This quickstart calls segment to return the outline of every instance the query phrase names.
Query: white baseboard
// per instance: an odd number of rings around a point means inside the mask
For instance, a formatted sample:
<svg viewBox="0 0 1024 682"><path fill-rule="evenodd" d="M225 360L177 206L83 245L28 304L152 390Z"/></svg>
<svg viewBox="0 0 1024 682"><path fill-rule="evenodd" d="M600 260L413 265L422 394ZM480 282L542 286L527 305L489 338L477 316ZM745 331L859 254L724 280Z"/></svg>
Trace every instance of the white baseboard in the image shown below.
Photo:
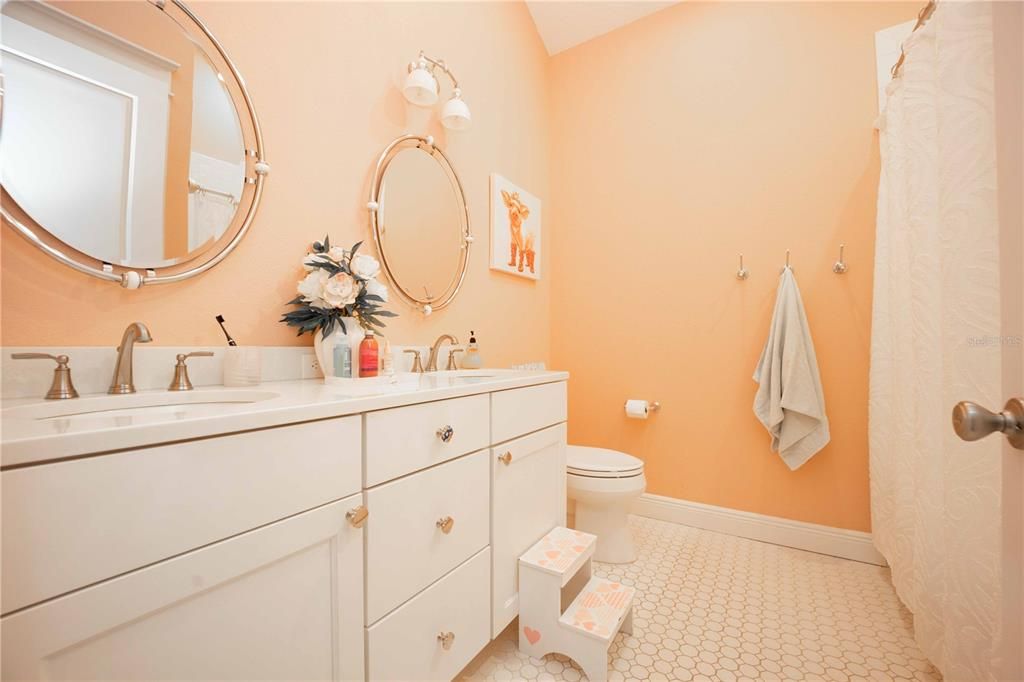
<svg viewBox="0 0 1024 682"><path fill-rule="evenodd" d="M883 566L887 565L882 555L875 549L869 533L843 529L736 510L653 494L645 493L634 504L633 513L642 516L794 548Z"/></svg>

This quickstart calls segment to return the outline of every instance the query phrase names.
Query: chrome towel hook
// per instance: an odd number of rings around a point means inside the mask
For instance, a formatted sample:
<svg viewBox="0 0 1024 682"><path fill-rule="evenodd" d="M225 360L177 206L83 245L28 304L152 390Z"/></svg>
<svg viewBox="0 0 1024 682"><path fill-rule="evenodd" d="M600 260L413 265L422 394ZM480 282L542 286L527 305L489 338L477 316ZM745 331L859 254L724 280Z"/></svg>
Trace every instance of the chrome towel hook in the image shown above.
<svg viewBox="0 0 1024 682"><path fill-rule="evenodd" d="M784 267L780 271L780 273L784 273L786 269L794 270L793 269L790 264L790 251L788 248L786 251L786 256L785 263Z"/></svg>
<svg viewBox="0 0 1024 682"><path fill-rule="evenodd" d="M749 272L744 266L743 258L743 254L741 252L739 255L739 268L736 274L736 278L740 280L746 280L749 276Z"/></svg>
<svg viewBox="0 0 1024 682"><path fill-rule="evenodd" d="M843 274L847 272L847 265L844 260L844 252L845 244L840 244L839 249L839 258L834 264L832 269L834 273L839 274Z"/></svg>

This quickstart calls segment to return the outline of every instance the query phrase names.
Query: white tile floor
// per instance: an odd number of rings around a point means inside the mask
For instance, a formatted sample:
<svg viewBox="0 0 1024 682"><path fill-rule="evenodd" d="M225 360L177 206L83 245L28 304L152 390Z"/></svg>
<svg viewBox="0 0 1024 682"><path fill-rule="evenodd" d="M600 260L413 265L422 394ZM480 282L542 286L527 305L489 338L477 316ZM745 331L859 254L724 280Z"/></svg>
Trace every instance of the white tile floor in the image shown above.
<svg viewBox="0 0 1024 682"><path fill-rule="evenodd" d="M632 565L595 564L595 574L637 587L633 636L618 634L609 653L610 680L705 680L728 682L734 680L942 680L914 643L911 616L897 599L885 568L782 547L640 517L630 517L640 559ZM466 680L584 680L581 670L564 656L554 655L534 660L517 652L515 622L463 672Z"/></svg>

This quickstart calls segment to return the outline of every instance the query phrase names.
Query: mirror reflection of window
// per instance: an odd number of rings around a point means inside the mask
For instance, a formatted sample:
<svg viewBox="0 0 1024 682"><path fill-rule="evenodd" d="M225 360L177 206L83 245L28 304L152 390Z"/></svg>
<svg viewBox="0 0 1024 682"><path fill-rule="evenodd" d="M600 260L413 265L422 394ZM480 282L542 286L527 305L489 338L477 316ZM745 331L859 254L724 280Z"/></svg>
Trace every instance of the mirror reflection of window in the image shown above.
<svg viewBox="0 0 1024 682"><path fill-rule="evenodd" d="M0 144L0 181L15 202L43 228L76 250L106 262L135 267L163 267L188 258L223 235L233 220L244 182L244 146L239 120L232 98L211 62L175 21L149 3L113 1L32 2L13 0L3 3L0 27L6 94Z"/></svg>
<svg viewBox="0 0 1024 682"><path fill-rule="evenodd" d="M207 247L227 229L234 215L243 187L245 164L243 152L244 144L236 113L222 78L204 58L196 58L194 68L193 105L191 147L189 166L190 193L186 243L182 245L184 253Z"/></svg>

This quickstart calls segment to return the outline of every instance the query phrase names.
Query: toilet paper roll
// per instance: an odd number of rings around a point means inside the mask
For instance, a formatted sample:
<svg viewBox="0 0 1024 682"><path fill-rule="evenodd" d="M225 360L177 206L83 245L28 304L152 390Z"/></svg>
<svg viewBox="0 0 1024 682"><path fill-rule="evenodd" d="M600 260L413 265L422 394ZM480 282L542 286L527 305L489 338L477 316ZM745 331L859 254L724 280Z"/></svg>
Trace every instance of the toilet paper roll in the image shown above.
<svg viewBox="0 0 1024 682"><path fill-rule="evenodd" d="M649 415L649 404L647 400L631 399L626 401L625 410L627 417L638 419L647 419Z"/></svg>

